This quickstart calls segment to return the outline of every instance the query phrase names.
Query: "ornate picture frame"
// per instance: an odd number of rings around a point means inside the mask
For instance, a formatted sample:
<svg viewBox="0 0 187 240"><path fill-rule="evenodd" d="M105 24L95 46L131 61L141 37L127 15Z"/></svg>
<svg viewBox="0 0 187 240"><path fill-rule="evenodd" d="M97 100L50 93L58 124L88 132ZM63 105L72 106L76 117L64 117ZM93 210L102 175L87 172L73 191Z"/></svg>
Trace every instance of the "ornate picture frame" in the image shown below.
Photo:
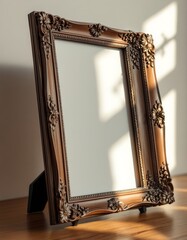
<svg viewBox="0 0 187 240"><path fill-rule="evenodd" d="M49 207L50 220L51 224L56 224L70 222L75 225L82 218L96 215L112 213L137 208L143 213L147 207L167 204L171 204L174 200L173 186L171 180L166 158L165 141L165 117L159 92L155 71L155 48L153 42L152 36L148 34L114 29L98 24L83 23L67 20L58 16L42 12L33 12L29 14L29 20L33 53L36 84L42 141L45 170L45 177ZM125 72L123 82L125 86L128 109L129 128L134 162L134 169L136 181L136 187L129 189L110 191L96 192L87 194L71 196L71 189L70 168L68 164L67 149L67 140L65 116L66 112L63 111L63 101L61 91L58 63L56 40L75 43L80 43L87 48L90 46L97 46L109 49L116 49L120 53L123 71ZM72 72L74 68L70 65Z"/></svg>

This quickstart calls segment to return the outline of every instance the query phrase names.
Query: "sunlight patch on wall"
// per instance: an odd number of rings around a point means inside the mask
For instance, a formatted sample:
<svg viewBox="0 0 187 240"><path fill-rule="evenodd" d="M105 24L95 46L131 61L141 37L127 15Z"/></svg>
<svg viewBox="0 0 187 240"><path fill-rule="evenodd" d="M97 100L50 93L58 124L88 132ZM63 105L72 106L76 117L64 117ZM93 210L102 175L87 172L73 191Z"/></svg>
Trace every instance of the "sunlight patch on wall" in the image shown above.
<svg viewBox="0 0 187 240"><path fill-rule="evenodd" d="M158 80L159 81L163 79L165 77L171 72L175 69L176 65L176 40L172 39L174 40L170 40L163 48L163 49L158 50L158 51L156 54L156 61L155 59L156 65L156 73Z"/></svg>
<svg viewBox="0 0 187 240"><path fill-rule="evenodd" d="M153 37L154 42L156 49L156 70L158 81L162 79L174 70L176 66L176 41L175 39L177 31L177 17L178 7L176 2L173 2L154 15L152 16L144 22L142 27L142 31L151 34Z"/></svg>
<svg viewBox="0 0 187 240"><path fill-rule="evenodd" d="M166 148L167 160L169 167L170 171L174 170L176 166L176 145L177 147L176 138L176 107L177 95L175 90L170 90L163 98L163 104L165 112L166 118Z"/></svg>

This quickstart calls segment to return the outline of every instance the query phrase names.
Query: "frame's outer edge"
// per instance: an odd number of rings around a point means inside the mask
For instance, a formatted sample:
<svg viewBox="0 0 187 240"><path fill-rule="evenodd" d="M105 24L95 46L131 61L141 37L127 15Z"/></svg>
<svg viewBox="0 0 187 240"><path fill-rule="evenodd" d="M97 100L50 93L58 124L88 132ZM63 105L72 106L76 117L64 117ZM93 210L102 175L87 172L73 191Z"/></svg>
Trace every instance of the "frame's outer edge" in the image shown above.
<svg viewBox="0 0 187 240"><path fill-rule="evenodd" d="M30 32L32 41L33 54L35 74L35 77L37 96L39 115L41 135L44 161L45 169L46 181L48 197L50 218L50 224L58 224L58 218L57 216L58 210L56 206L56 200L55 195L56 189L54 189L55 183L55 178L54 173L56 168L55 162L51 160L54 153L53 149L50 148L51 144L48 140L52 137L48 130L49 128L47 124L46 119L48 119L47 93L46 70L47 66L42 65L41 58L44 58L41 45L39 43L38 39L40 38L39 34L37 21L36 19L35 12L33 12L28 15L30 28Z"/></svg>
<svg viewBox="0 0 187 240"><path fill-rule="evenodd" d="M146 200L152 201L157 203L157 205L170 204L175 201L174 197L173 188L173 184L172 184L166 156L165 137L165 117L164 110L162 104L156 76L155 67L155 48L153 42L152 36L147 34L142 34L142 42L144 41L143 45L141 48L141 57L143 73L143 82L144 86L145 98L147 110L147 116L150 136L153 136L153 138L150 137L151 141L152 149L152 154L153 160L152 160L154 167L153 176L151 176L149 170L146 175L148 187L150 191L145 197ZM146 45L150 46L146 49Z"/></svg>
<svg viewBox="0 0 187 240"><path fill-rule="evenodd" d="M38 100L41 130L46 176L51 224L63 223L70 221L75 221L80 218L86 216L91 215L97 212L101 213L125 210L143 205L147 206L164 204L174 202L173 193L173 189L166 160L163 111L157 84L154 65L154 46L149 35L141 33L134 33L130 31L121 31L108 28L99 24L91 24L81 23L81 29L78 23L66 20L56 16L42 12L34 12L29 14L29 20L33 45L35 74ZM66 166L63 167L63 163L66 156L63 127L60 122L63 121L60 114L61 110L58 91L57 73L55 69L54 51L52 41L52 32L57 34L64 30L68 30L71 26L76 26L68 36L72 35L74 39L81 40L81 35L77 36L76 31L80 28L85 39L89 39L89 41L94 43L94 37L100 45L104 45L106 40L108 46L131 45L129 56L132 62L131 69L134 85L138 78L142 79L142 88L144 92L145 111L146 115L149 133L149 138L154 140L150 143L152 158L147 164L152 166L139 166L142 173L142 180L143 184L148 190L143 189L135 192L131 198L136 200L141 198L141 201L125 205L115 198L108 200L108 206L109 210L103 209L96 210L92 209L88 211L88 208L75 204L69 205L67 201L68 195L66 191L68 183L65 180L68 174L65 170ZM167 203L163 201L165 195L170 198ZM166 178L167 181L162 190L162 185ZM124 196L120 199L128 200L128 196ZM162 195L161 200L157 193ZM153 171L147 171L147 176L145 172L148 169ZM150 183L151 174L153 178ZM160 175L164 175L164 180ZM113 40L111 45L111 39ZM141 66L143 70L140 70Z"/></svg>

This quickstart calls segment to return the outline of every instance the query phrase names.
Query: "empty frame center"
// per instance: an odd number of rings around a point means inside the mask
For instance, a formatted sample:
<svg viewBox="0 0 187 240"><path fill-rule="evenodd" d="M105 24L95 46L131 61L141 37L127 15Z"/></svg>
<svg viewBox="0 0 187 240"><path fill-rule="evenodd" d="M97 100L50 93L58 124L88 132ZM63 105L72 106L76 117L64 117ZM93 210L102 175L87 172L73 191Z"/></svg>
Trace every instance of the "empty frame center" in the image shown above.
<svg viewBox="0 0 187 240"><path fill-rule="evenodd" d="M58 73L61 103L65 136L69 184L71 197L96 194L137 188L136 183L131 144L127 108L127 103L125 100L125 90L123 82L127 80L121 63L121 53L120 49L75 42L55 39L55 45Z"/></svg>

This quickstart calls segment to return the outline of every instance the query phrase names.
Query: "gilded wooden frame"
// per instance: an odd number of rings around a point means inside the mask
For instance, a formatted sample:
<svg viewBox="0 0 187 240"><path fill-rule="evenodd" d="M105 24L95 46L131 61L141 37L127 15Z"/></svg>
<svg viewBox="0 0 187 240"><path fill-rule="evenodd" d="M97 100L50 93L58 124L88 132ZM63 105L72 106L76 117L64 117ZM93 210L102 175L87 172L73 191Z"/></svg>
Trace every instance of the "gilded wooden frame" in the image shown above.
<svg viewBox="0 0 187 240"><path fill-rule="evenodd" d="M82 23L69 20L43 12L31 12L29 17L35 73L38 102L41 130L48 196L50 217L51 224L56 224L70 222L75 223L82 218L100 214L113 213L134 208L144 209L146 207L174 203L173 187L171 180L166 159L165 144L165 117L157 84L155 72L155 49L151 35L143 33L139 33L114 29L98 24ZM63 120L60 103L58 80L54 47L54 38L70 41L74 41L121 49L124 59L124 67L126 71L130 112L130 116L132 128L133 148L136 156L137 168L135 169L137 177L137 188L121 192L97 194L92 196L84 196L77 198L71 198L69 193L65 139L63 125Z"/></svg>

